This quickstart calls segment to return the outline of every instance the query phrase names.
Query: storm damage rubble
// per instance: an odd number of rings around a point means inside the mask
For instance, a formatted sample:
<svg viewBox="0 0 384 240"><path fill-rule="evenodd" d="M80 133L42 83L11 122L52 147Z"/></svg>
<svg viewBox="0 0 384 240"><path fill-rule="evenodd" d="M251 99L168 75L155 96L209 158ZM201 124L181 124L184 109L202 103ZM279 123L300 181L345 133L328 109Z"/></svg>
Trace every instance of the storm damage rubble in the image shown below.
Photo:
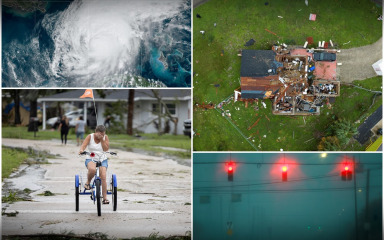
<svg viewBox="0 0 384 240"><path fill-rule="evenodd" d="M234 91L234 101L244 101L246 106L258 99L271 99L273 103L273 114L278 115L320 115L320 109L324 104L328 105L330 97L338 97L340 93L340 82L337 78L336 73L337 62L336 61L336 53L341 51L334 49L328 49L328 43L323 42L318 49L307 49L307 42L304 47L290 46L283 43L278 43L273 46L271 50L242 50L241 57L241 88Z"/></svg>

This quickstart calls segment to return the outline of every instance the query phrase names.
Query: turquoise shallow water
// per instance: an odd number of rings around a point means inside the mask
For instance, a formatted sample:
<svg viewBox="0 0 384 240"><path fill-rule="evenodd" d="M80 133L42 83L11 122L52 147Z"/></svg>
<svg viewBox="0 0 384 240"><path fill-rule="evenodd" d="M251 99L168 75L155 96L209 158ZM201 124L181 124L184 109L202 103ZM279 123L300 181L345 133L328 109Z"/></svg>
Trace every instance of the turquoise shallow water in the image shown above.
<svg viewBox="0 0 384 240"><path fill-rule="evenodd" d="M87 86L102 87L130 86L129 79L146 79L156 82L155 86L163 85L171 87L190 87L191 64L190 1L174 1L181 6L176 9L170 9L169 17L150 17L157 14L146 13L138 14L137 19L130 19L128 4L126 14L123 10L108 14L101 11L106 2L100 1L94 1L87 5L91 0L82 0L69 2L49 2L46 13L36 12L25 14L18 13L6 7L2 7L2 26L3 30L2 39L2 87L83 87ZM118 0L108 2L111 12L124 3L124 1ZM136 4L148 4L149 10L154 3L150 1L142 3L136 0ZM161 61L157 58L160 54L164 56ZM134 35L128 30L124 31L133 27ZM114 41L123 42L121 45L114 43ZM108 16L110 21L97 21L101 19L108 20ZM100 12L96 7L100 3ZM69 29L74 24L74 30ZM116 22L117 30L113 26ZM124 39L129 36L133 39Z"/></svg>

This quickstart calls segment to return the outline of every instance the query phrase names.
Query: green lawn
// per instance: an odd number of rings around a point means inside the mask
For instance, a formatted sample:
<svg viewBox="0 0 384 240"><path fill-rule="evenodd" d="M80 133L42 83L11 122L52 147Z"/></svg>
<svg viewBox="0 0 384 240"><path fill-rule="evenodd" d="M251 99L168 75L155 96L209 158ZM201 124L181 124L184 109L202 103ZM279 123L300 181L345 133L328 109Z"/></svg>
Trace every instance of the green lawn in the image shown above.
<svg viewBox="0 0 384 240"><path fill-rule="evenodd" d="M156 134L142 134L140 138L133 137L125 134L108 134L110 141L110 146L129 150L136 149L140 149L144 151L150 151L155 153L164 153L184 158L190 158L191 141L189 137L182 135L178 135L176 136L167 134L165 135L159 136ZM11 138L45 140L49 140L53 139L60 140L60 133L57 131L49 131L51 130L37 132L36 139L33 132L28 132L26 127L2 127L2 138ZM76 137L72 129L67 139L71 141L76 144ZM158 147L167 147L183 149L186 150L184 151L162 149Z"/></svg>
<svg viewBox="0 0 384 240"><path fill-rule="evenodd" d="M231 101L222 108L230 111L232 121L249 140L251 141L252 145L247 142L243 136L219 113L215 109L209 110L195 109L194 116L194 129L198 134L194 139L194 150L199 151L220 151L225 150L254 151L255 149L265 151L278 151L283 148L286 151L315 151L320 140L326 133L326 131L336 119L343 118L355 123L357 127L367 117L375 111L382 103L382 99L381 95L376 97L373 105L370 109L375 94L352 86L341 86L341 96L337 98L331 109L329 109L325 106L321 108L321 115L317 116L280 116L271 114L272 104L270 100L263 100L267 106L265 109L260 102L257 104L250 104L246 109L244 103ZM377 77L358 82L360 85L368 87L372 90L379 90L381 83L381 77ZM343 150L352 151L360 151L364 150L366 146L360 146L356 141L352 140L349 145L345 146ZM247 129L254 124L259 119L258 124L250 130ZM259 106L259 110L255 110L255 106Z"/></svg>
<svg viewBox="0 0 384 240"><path fill-rule="evenodd" d="M301 1L289 1L279 0L271 2L266 6L265 1L245 0L212 0L194 9L194 38L193 42L194 86L193 104L212 103L216 105L232 94L234 90L240 86L240 70L241 58L237 56L241 49L271 49L272 45L278 41L293 44L303 45L307 37L312 36L315 42L332 40L338 48L348 48L366 45L373 43L381 37L381 22L376 19L382 10L370 1L327 0L319 2L310 2L308 7ZM259 102L259 112L254 111L252 104L246 110L243 103L231 103L224 108L231 113L236 125L254 146L250 145L221 114L214 110L194 109L194 129L198 134L194 139L194 150L198 151L243 150L253 150L274 151L282 149L295 151L302 150L316 150L319 140L329 125L338 117L343 117L355 122L360 118L367 116L380 105L381 97L377 98L375 105L367 111L372 102L373 94L356 88L343 86L341 91L341 95L330 110L322 108L321 116L295 117L275 116L271 114L271 100L264 100L267 105L266 109L262 108ZM359 82L370 89L374 86L381 90L381 78L374 78ZM350 146L345 146L345 150L363 150L364 148L352 141ZM244 47L245 43L252 38L256 41L254 45L249 47ZM310 12L318 15L316 21L308 21ZM249 131L246 129L261 117L257 126ZM270 34L265 28L279 35ZM196 18L197 13L203 18ZM199 31L206 31L202 35Z"/></svg>
<svg viewBox="0 0 384 240"><path fill-rule="evenodd" d="M18 168L20 164L28 158L28 154L26 152L14 149L7 148L3 147L2 150L2 179L7 178L8 178L10 174Z"/></svg>
<svg viewBox="0 0 384 240"><path fill-rule="evenodd" d="M240 71L240 65L241 59L237 55L240 49L271 49L272 44L278 41L293 44L303 45L307 37L312 36L316 44L319 40L331 41L340 48L350 48L370 44L378 40L382 36L381 26L382 22L376 19L381 12L380 8L370 1L326 0L314 3L310 2L308 7L301 1L292 1L278 0L271 2L267 6L263 4L267 1L243 0L212 0L194 9L194 28L193 51L194 57L193 61L194 69L194 103L217 103L231 94L235 88L239 87ZM251 47L244 47L245 43L252 38L257 42ZM317 21L308 20L310 13L317 13ZM279 37L269 33L265 29L275 32ZM203 18L196 18L197 12ZM350 44L342 45L349 40ZM215 84L221 85L216 89ZM205 31L204 35L199 31ZM282 15L282 19L277 17Z"/></svg>

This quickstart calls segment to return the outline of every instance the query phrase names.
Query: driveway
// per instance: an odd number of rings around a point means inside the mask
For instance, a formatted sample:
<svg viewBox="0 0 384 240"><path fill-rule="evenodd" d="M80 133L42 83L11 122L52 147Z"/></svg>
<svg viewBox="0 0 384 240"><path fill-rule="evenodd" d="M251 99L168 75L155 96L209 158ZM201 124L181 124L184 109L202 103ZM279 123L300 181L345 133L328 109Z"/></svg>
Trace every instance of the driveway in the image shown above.
<svg viewBox="0 0 384 240"><path fill-rule="evenodd" d="M204 3L210 0L193 0L193 8L195 8Z"/></svg>
<svg viewBox="0 0 384 240"><path fill-rule="evenodd" d="M111 238L128 238L144 236L157 233L161 236L182 235L191 230L191 170L189 166L183 166L168 158L150 156L117 150L119 156L110 159L108 172L117 174L118 192L117 212L112 211L112 205L102 205L102 215L98 218L96 207L87 195L80 195L80 212L75 212L75 191L74 176L81 172L86 173L83 158L77 157L78 147L70 145L63 146L57 141L38 141L2 138L3 146L30 148L38 150L46 150L53 154L58 155L55 159L48 159L50 164L32 165L22 165L18 172L3 181L3 193L5 188L14 190L28 188L34 191L30 195L33 201L22 201L11 204L3 203L2 206L6 213L19 212L15 217L2 216L2 235L53 233L60 234L65 233L84 234L100 232ZM46 191L51 191L55 196L41 196Z"/></svg>
<svg viewBox="0 0 384 240"><path fill-rule="evenodd" d="M340 77L340 81L343 82L350 83L355 80L362 80L373 77L377 76L371 65L376 62L382 58L382 37L378 41L372 44L361 47L348 49L342 49L341 52L337 54L337 62L341 62L343 66L338 66L338 72Z"/></svg>

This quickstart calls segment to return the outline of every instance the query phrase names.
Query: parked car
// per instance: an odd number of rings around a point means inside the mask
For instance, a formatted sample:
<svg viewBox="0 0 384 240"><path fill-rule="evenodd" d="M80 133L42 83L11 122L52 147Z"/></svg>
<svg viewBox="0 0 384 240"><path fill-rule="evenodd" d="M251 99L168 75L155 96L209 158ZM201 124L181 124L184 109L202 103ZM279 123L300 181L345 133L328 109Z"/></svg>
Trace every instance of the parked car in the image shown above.
<svg viewBox="0 0 384 240"><path fill-rule="evenodd" d="M69 127L74 127L76 126L76 122L79 118L79 117L84 115L83 110L84 109L78 109L80 110L71 111L64 114L66 116L67 116L69 123ZM91 128L94 128L96 125L96 115L93 109L94 108L88 108L87 111L87 126ZM61 119L58 117L54 117L47 120L47 125L52 128L56 128L59 127Z"/></svg>
<svg viewBox="0 0 384 240"><path fill-rule="evenodd" d="M335 61L336 59L336 55L335 53L319 52L315 52L313 55L314 60L317 61Z"/></svg>
<svg viewBox="0 0 384 240"><path fill-rule="evenodd" d="M184 135L189 136L191 139L191 119L186 119L188 120L184 120L184 125L183 129Z"/></svg>

